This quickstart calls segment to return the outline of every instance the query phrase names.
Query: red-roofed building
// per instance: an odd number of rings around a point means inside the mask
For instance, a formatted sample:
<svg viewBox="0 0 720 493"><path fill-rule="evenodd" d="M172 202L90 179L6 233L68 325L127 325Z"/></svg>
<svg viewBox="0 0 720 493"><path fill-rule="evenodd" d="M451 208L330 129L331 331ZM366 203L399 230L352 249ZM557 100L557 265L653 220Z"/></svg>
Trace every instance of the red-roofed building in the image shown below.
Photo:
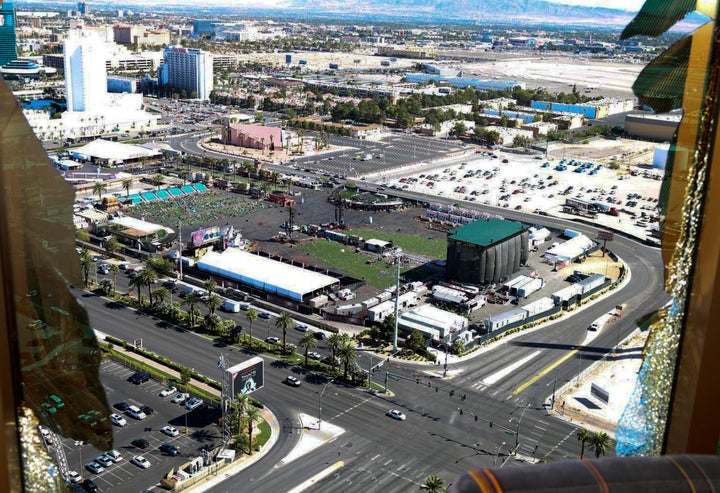
<svg viewBox="0 0 720 493"><path fill-rule="evenodd" d="M227 131L227 143L242 147L259 149L272 151L276 149L282 149L283 144L282 139L282 129L278 127L256 125L234 124L229 124Z"/></svg>

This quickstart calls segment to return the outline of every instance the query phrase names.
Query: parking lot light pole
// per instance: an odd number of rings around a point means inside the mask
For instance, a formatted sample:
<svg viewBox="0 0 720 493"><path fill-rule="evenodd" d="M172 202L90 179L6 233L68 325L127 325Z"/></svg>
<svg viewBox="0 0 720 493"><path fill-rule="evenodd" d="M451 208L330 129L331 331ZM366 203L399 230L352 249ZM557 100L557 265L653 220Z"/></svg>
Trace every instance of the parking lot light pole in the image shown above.
<svg viewBox="0 0 720 493"><path fill-rule="evenodd" d="M495 454L493 462L493 466L495 466L497 465L497 461L499 454L501 448L506 445L506 442L502 442L498 447L496 450L496 454Z"/></svg>
<svg viewBox="0 0 720 493"><path fill-rule="evenodd" d="M79 469L82 469L83 466L82 461L82 446L84 445L84 441L75 441L74 443L77 448L78 448L79 462Z"/></svg>

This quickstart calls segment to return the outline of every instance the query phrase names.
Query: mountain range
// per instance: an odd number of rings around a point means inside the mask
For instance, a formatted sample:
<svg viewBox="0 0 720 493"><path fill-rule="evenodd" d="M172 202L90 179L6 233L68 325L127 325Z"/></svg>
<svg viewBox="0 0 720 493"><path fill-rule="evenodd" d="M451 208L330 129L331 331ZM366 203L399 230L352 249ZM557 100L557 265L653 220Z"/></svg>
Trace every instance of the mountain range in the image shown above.
<svg viewBox="0 0 720 493"><path fill-rule="evenodd" d="M357 19L367 21L389 20L406 21L414 20L425 23L460 23L530 25L617 27L626 26L634 14L625 10L599 7L576 6L541 0L249 0L241 2L229 0L91 0L91 8L108 8L147 11L184 13L191 10L199 17L212 15L257 16L269 15L283 17ZM50 8L73 9L77 2L70 0L15 0L16 5L21 8ZM687 30L708 19L697 14L690 14L679 30Z"/></svg>

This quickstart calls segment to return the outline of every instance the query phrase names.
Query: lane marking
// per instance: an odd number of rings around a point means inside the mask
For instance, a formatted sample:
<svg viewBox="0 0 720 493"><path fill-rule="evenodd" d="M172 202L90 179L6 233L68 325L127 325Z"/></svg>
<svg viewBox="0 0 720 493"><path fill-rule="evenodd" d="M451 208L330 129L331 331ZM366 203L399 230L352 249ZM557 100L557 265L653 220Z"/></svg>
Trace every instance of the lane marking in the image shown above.
<svg viewBox="0 0 720 493"><path fill-rule="evenodd" d="M302 492L331 475L331 474L345 465L344 461L338 461L329 467L310 478L289 491L288 493L300 493Z"/></svg>
<svg viewBox="0 0 720 493"><path fill-rule="evenodd" d="M539 350L530 354L518 361L509 366L482 380L482 384L483 383L487 385L492 385L508 375L539 355L542 352Z"/></svg>
<svg viewBox="0 0 720 493"><path fill-rule="evenodd" d="M572 357L582 348L585 346L581 346L577 348L570 351L566 354L544 369L514 390L512 395L516 395L523 391L541 378Z"/></svg>

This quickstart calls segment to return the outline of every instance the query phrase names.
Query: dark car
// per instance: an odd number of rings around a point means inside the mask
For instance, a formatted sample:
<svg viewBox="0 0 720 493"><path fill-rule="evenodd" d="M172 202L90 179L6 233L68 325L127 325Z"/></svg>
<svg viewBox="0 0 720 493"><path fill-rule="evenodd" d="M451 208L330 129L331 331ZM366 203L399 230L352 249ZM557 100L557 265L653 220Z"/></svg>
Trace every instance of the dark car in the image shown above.
<svg viewBox="0 0 720 493"><path fill-rule="evenodd" d="M99 489L97 485L90 479L84 479L80 484L85 491L89 493L95 493L99 491Z"/></svg>
<svg viewBox="0 0 720 493"><path fill-rule="evenodd" d="M132 441L131 444L136 447L141 449L145 449L149 447L149 443L146 439L142 438L139 438Z"/></svg>
<svg viewBox="0 0 720 493"><path fill-rule="evenodd" d="M180 453L178 449L173 444L166 442L159 447L160 452L164 454L172 456L176 456Z"/></svg>
<svg viewBox="0 0 720 493"><path fill-rule="evenodd" d="M151 375L147 372L136 372L128 378L128 381L136 385L139 385L148 381L151 379Z"/></svg>
<svg viewBox="0 0 720 493"><path fill-rule="evenodd" d="M144 406L140 406L141 411L144 412L147 416L151 415L155 413L154 409L146 405L142 405Z"/></svg>
<svg viewBox="0 0 720 493"><path fill-rule="evenodd" d="M126 411L129 407L129 404L123 401L116 403L112 406L116 409L122 412Z"/></svg>
<svg viewBox="0 0 720 493"><path fill-rule="evenodd" d="M313 333L314 337L319 340L323 340L327 338L326 334L323 332L317 331Z"/></svg>

